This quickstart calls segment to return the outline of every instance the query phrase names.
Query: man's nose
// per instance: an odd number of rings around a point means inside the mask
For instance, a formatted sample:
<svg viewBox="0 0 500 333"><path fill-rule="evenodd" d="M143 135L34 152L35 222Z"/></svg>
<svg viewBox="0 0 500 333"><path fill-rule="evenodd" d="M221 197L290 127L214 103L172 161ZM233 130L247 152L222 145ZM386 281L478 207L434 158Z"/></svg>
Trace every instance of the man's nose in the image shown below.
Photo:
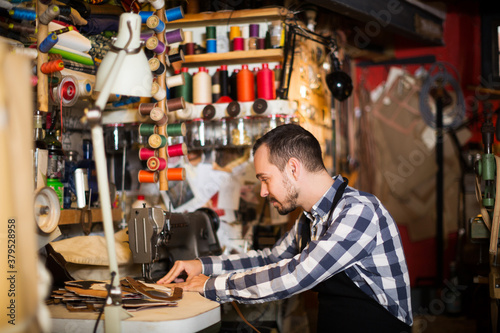
<svg viewBox="0 0 500 333"><path fill-rule="evenodd" d="M260 193L261 197L267 197L269 194L267 187L263 182L261 185L261 188Z"/></svg>

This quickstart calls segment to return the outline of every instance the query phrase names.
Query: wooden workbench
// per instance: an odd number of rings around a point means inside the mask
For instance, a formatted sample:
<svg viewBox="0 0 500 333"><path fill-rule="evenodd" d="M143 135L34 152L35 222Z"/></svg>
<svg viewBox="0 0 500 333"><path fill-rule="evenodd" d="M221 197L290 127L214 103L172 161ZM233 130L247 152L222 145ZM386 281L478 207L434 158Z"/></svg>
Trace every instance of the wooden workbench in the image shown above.
<svg viewBox="0 0 500 333"><path fill-rule="evenodd" d="M221 320L220 305L203 297L198 292L183 292L183 299L178 302L178 306L144 310L136 312L131 312L132 317L122 321L122 333L133 333L144 332L151 333L180 332L185 333L202 331L208 328L214 328L206 331L211 331L218 332L217 326ZM97 313L69 312L63 304L48 306L51 314L52 322L52 333L66 333L92 332L98 315ZM104 324L101 318L97 332L104 332Z"/></svg>

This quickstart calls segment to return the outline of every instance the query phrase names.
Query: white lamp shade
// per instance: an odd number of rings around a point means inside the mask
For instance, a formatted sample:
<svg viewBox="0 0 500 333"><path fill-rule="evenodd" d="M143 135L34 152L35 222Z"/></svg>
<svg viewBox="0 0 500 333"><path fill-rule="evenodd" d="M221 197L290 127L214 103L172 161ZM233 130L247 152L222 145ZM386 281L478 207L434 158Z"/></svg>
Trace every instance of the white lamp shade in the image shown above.
<svg viewBox="0 0 500 333"><path fill-rule="evenodd" d="M153 78L146 55L142 48L137 54L127 54L120 68L113 68L117 58L118 54L109 50L98 69L95 86L95 91L101 91L112 70L117 71L118 74L112 85L110 93L120 95L146 97L151 97L151 90ZM118 48L124 48L130 38L130 32L128 26L129 21L132 29L132 39L127 49L135 49L140 47L141 18L138 14L130 13L125 13L120 16L119 30L117 37L113 45Z"/></svg>

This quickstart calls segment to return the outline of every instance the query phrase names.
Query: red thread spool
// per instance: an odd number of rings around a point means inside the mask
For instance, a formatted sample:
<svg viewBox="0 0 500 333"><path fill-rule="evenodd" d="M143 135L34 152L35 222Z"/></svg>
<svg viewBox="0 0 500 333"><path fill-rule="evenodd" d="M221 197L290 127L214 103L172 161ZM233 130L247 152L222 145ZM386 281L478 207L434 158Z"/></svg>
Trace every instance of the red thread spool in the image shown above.
<svg viewBox="0 0 500 333"><path fill-rule="evenodd" d="M257 97L267 100L271 100L276 99L276 93L274 87L275 79L274 75L274 71L269 68L267 63L262 64L262 69L257 72Z"/></svg>
<svg viewBox="0 0 500 333"><path fill-rule="evenodd" d="M138 174L138 179L139 183L154 183L158 182L158 172L154 171L140 170Z"/></svg>
<svg viewBox="0 0 500 333"><path fill-rule="evenodd" d="M63 99L69 101L73 100L73 98L75 98L77 92L77 88L75 83L72 81L68 80L63 83L61 88L61 92Z"/></svg>
<svg viewBox="0 0 500 333"><path fill-rule="evenodd" d="M179 144L178 144L170 146L167 147L167 153L168 157L170 157L183 156L187 154L187 146L185 143L181 143Z"/></svg>
<svg viewBox="0 0 500 333"><path fill-rule="evenodd" d="M244 49L244 38L242 37L236 37L232 40L233 46L233 51L243 51Z"/></svg>
<svg viewBox="0 0 500 333"><path fill-rule="evenodd" d="M158 151L154 149L146 148L140 148L139 153L139 159L142 160L147 160L152 157L156 157L158 155Z"/></svg>
<svg viewBox="0 0 500 333"><path fill-rule="evenodd" d="M166 160L162 158L154 157L150 157L147 161L147 166L150 171L164 170L166 168L167 164Z"/></svg>
<svg viewBox="0 0 500 333"><path fill-rule="evenodd" d="M167 180L172 181L183 181L185 178L185 169L183 168L169 168L171 169L167 169Z"/></svg>
<svg viewBox="0 0 500 333"><path fill-rule="evenodd" d="M254 74L248 69L248 65L242 65L242 69L238 73L236 78L237 82L237 100L241 102L254 101L255 97Z"/></svg>

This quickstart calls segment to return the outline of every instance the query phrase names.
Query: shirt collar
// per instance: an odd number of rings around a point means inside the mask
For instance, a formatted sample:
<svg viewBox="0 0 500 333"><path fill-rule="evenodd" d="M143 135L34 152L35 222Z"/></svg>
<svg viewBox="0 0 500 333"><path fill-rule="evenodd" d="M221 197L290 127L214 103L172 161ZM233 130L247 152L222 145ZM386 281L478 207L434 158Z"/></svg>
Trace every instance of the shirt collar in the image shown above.
<svg viewBox="0 0 500 333"><path fill-rule="evenodd" d="M314 221L318 219L323 220L328 214L330 210L336 193L339 188L344 181L341 175L333 176L334 183L332 185L325 193L313 206L310 212L304 212L307 218L314 222Z"/></svg>

